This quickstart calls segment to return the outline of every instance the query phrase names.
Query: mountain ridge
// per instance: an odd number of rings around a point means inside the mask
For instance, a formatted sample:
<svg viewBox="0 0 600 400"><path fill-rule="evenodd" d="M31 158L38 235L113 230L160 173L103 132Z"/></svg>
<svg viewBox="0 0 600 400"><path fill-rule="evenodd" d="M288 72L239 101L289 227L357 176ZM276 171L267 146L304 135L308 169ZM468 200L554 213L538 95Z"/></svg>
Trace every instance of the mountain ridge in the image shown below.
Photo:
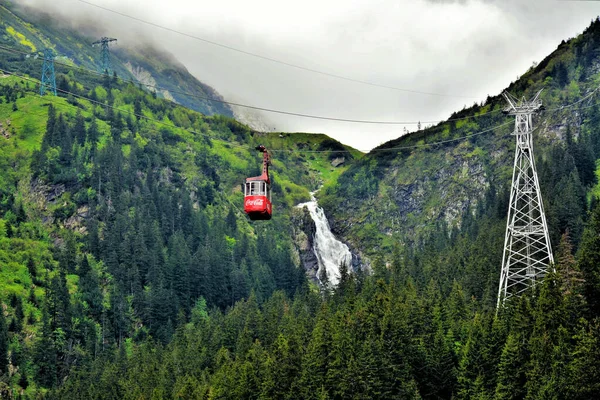
<svg viewBox="0 0 600 400"><path fill-rule="evenodd" d="M501 114L505 105L501 95L488 96L482 104L466 108L451 115L450 119L434 126L396 139L379 146L342 175L338 181L321 193L321 201L331 219L333 230L350 243L355 250L365 250L357 243L366 238L367 249L375 243L381 243L371 248L391 250L394 242L418 243L435 229L436 222L443 220L451 227L460 227L460 222L467 209L474 210L492 185L499 191L505 191L510 181L514 145L509 126L481 135L477 134L514 120ZM589 140L598 140L595 126L599 80L600 61L598 57L597 44L600 38L600 24L597 19L581 35L560 44L555 51L508 86L507 90L518 96L530 97L539 90L545 88L540 97L547 110L534 119L534 145L538 160L546 157L546 153L553 144L566 141L566 131L570 129L572 137L591 135ZM595 181L586 175L585 186L593 185ZM553 240L556 245L560 235L553 231ZM373 255L376 251L367 250Z"/></svg>
<svg viewBox="0 0 600 400"><path fill-rule="evenodd" d="M136 79L131 70L141 69L151 76L158 86L162 89L159 95L164 96L169 91L168 97L178 103L207 115L219 114L233 117L233 112L223 101L222 97L213 88L201 82L188 72L187 68L164 49L159 49L149 43L137 42L126 46L119 45L111 47L111 56L113 68L118 75L126 79ZM23 8L8 5L0 5L0 15L2 19L0 30L10 33L0 37L0 43L33 52L42 50L47 47L53 48L59 57L59 61L75 64L90 70L97 71L100 67L100 48L92 48L91 43L98 39L89 36L99 28L94 28L94 24L87 26L87 33L60 26L52 16L27 7ZM23 71L35 77L39 74L32 65ZM24 13L30 18L32 22L24 22ZM60 72L62 67L57 64L56 69ZM133 68L127 68L128 62ZM37 24L35 29L31 23ZM206 99L214 99L218 101L210 101ZM38 68L41 72L41 62Z"/></svg>

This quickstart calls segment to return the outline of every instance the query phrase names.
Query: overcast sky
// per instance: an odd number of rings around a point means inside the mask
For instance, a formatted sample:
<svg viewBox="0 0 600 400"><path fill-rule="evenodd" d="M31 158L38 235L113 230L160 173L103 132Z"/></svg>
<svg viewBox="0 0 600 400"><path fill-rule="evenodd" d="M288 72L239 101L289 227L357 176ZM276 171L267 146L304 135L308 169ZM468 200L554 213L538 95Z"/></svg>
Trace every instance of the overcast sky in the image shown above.
<svg viewBox="0 0 600 400"><path fill-rule="evenodd" d="M50 12L57 12L76 22L87 16L108 34L119 39L118 46L126 46L142 39L158 43L179 58L197 78L213 87L228 100L263 107L301 113L352 119L396 121L425 121L445 119L454 111L498 93L532 65L553 51L561 41L581 33L600 12L600 1L510 0L237 0L85 0L127 14L216 42L312 69L387 86L448 95L440 96L412 93L365 85L316 74L238 53L153 27L93 7L76 0L17 0ZM367 125L317 120L263 113L261 117L276 130L326 133L344 143L366 150L402 135L404 125ZM417 126L405 125L411 132Z"/></svg>

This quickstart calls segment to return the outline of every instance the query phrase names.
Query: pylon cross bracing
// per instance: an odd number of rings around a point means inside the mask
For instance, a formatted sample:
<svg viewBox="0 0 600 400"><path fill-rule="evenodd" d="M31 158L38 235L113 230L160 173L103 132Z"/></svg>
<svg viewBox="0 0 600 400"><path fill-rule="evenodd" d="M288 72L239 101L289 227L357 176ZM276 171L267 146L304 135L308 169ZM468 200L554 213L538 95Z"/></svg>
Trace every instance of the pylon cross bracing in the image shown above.
<svg viewBox="0 0 600 400"><path fill-rule="evenodd" d="M504 111L510 115L515 115L515 127L516 147L505 238L502 266L499 286L497 307L510 297L522 294L545 276L549 267L554 263L549 235L534 157L532 135L532 115L542 107L542 103L539 97L541 89L532 100L518 99L506 92L502 94L509 104Z"/></svg>
<svg viewBox="0 0 600 400"><path fill-rule="evenodd" d="M109 47L110 43L118 41L114 38L102 37L101 39L93 43L92 42L92 46L101 46L101 63L100 72L108 74L112 71L112 68L110 58L110 52Z"/></svg>
<svg viewBox="0 0 600 400"><path fill-rule="evenodd" d="M40 95L44 95L47 93L51 93L55 96L57 95L57 91L56 84L54 62L55 55L52 49L48 48L44 50L44 60L42 68L42 73L40 91Z"/></svg>

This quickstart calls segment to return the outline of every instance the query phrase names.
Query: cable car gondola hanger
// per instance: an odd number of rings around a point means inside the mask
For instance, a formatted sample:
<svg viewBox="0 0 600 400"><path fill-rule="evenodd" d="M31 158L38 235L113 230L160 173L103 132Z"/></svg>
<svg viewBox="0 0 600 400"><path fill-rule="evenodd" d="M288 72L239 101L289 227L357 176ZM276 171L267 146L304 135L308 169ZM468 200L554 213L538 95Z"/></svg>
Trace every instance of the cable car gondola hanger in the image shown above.
<svg viewBox="0 0 600 400"><path fill-rule="evenodd" d="M264 145L259 145L255 149L263 153L263 167L261 176L246 178L246 182L244 188L244 210L252 220L270 220L272 216L271 189L271 185L268 168L271 163L270 158L270 154Z"/></svg>

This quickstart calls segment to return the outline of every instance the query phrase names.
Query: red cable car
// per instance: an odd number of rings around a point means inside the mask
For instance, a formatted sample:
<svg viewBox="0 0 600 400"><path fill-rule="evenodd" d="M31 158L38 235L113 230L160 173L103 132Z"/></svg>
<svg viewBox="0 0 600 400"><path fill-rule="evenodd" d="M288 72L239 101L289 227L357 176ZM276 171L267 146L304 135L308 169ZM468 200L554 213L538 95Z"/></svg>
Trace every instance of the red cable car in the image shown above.
<svg viewBox="0 0 600 400"><path fill-rule="evenodd" d="M262 175L246 179L244 194L244 210L252 220L270 220L272 216L271 191L270 180L268 171L268 167L271 163L269 154L265 146L261 145L255 149L263 153L263 166Z"/></svg>

